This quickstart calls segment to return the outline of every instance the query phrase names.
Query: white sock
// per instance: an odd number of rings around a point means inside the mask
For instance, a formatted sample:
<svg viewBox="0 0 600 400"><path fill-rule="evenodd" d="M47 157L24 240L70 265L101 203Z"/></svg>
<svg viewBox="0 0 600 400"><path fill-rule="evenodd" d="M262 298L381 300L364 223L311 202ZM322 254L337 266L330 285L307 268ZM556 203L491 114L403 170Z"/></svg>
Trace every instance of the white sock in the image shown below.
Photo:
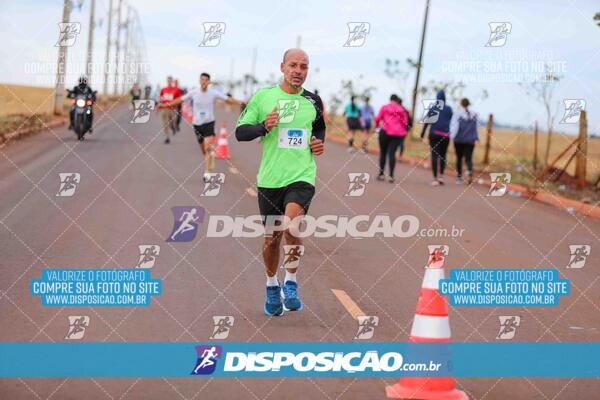
<svg viewBox="0 0 600 400"><path fill-rule="evenodd" d="M279 284L277 279L277 275L275 273L275 275L271 277L267 276L266 286L279 286Z"/></svg>
<svg viewBox="0 0 600 400"><path fill-rule="evenodd" d="M284 282L289 281L297 282L296 279L296 274L298 273L292 273L286 270L286 272Z"/></svg>

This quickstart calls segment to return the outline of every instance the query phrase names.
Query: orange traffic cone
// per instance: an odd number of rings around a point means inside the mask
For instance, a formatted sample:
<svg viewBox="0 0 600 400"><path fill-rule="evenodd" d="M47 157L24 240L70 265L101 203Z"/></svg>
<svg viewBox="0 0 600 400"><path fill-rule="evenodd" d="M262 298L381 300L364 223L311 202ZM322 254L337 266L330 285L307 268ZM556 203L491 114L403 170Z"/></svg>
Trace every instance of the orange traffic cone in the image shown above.
<svg viewBox="0 0 600 400"><path fill-rule="evenodd" d="M451 335L448 313L448 305L445 297L439 295L438 290L439 280L444 279L444 270L442 266L433 267L434 263L430 262L429 266L425 268L425 274L409 339L410 342L449 342ZM386 394L388 398L435 400L468 400L468 396L462 391L456 389L454 377L402 377L397 384L386 387Z"/></svg>
<svg viewBox="0 0 600 400"><path fill-rule="evenodd" d="M220 132L216 150L215 153L215 157L221 159L229 159L231 158L228 145L226 127L225 129L225 124L221 124Z"/></svg>

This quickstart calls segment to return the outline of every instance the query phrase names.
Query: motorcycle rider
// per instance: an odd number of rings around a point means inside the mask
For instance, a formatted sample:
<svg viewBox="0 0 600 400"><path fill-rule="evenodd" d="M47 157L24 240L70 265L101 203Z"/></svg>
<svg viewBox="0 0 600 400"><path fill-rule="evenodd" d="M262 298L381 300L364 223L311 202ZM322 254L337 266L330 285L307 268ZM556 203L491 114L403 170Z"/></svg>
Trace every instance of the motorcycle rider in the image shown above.
<svg viewBox="0 0 600 400"><path fill-rule="evenodd" d="M79 95L82 95L86 97L86 99L90 98L95 104L96 100L96 94L87 83L87 77L84 75L80 75L77 86L74 86L72 90L69 90L68 98L75 98ZM70 111L70 124L68 128L70 130L74 129L74 125L75 105L72 105ZM92 126L93 120L93 109L92 112L89 117L90 117L90 126L89 133L93 132Z"/></svg>

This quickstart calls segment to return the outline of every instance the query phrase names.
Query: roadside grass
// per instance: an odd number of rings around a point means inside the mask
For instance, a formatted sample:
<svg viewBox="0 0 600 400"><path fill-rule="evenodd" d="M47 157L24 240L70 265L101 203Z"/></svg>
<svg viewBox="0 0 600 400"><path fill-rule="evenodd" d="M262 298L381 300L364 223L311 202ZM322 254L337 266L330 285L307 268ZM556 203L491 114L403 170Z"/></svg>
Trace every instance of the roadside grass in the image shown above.
<svg viewBox="0 0 600 400"><path fill-rule="evenodd" d="M63 117L58 117L53 115L54 88L7 84L0 84L0 85L0 143L5 134L18 130L29 130L34 131L42 129L44 124L59 118L67 118L70 105L70 100L65 97ZM98 96L98 103L101 108L105 109L111 106L114 102L123 100L123 97L113 96Z"/></svg>
<svg viewBox="0 0 600 400"><path fill-rule="evenodd" d="M530 187L535 187L535 176L542 168L546 142L546 134L540 132L538 139L538 164L537 173L533 166L534 132L494 128L491 139L490 154L490 163L487 167L482 162L484 156L486 137L485 128L481 128L479 132L480 142L476 145L473 157L475 170L486 175L491 172L511 172L511 182ZM561 178L559 182L546 182L545 189L569 198L595 203L600 201L600 192L590 187L580 191L574 187L575 160L573 160ZM422 127L419 123L413 128L412 140L407 140L405 155L425 162L430 166L430 151L426 136L425 141L419 139ZM591 185L600 177L600 138L594 137L588 137L587 182ZM576 137L558 133L554 134L549 158L551 162ZM346 124L343 117L329 115L327 123L327 134L346 138ZM455 172L455 152L451 142L448 150L447 169ZM378 149L377 134L372 134L369 140L369 150ZM563 168L568 159L568 154L557 163L556 168ZM362 144L362 136L358 136L355 140L355 146Z"/></svg>

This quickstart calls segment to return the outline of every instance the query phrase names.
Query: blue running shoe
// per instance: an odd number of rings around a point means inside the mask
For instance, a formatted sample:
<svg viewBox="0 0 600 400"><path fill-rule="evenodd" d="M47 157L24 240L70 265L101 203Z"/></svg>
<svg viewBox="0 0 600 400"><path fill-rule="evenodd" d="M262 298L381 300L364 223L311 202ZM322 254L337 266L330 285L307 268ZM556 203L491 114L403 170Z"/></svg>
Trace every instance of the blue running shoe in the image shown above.
<svg viewBox="0 0 600 400"><path fill-rule="evenodd" d="M300 311L303 306L297 292L298 286L296 282L287 280L284 284L281 290L281 295L284 299L283 304L283 308L287 311Z"/></svg>
<svg viewBox="0 0 600 400"><path fill-rule="evenodd" d="M268 316L278 316L283 315L284 311L280 296L280 286L266 286L266 301L264 307L264 313Z"/></svg>

